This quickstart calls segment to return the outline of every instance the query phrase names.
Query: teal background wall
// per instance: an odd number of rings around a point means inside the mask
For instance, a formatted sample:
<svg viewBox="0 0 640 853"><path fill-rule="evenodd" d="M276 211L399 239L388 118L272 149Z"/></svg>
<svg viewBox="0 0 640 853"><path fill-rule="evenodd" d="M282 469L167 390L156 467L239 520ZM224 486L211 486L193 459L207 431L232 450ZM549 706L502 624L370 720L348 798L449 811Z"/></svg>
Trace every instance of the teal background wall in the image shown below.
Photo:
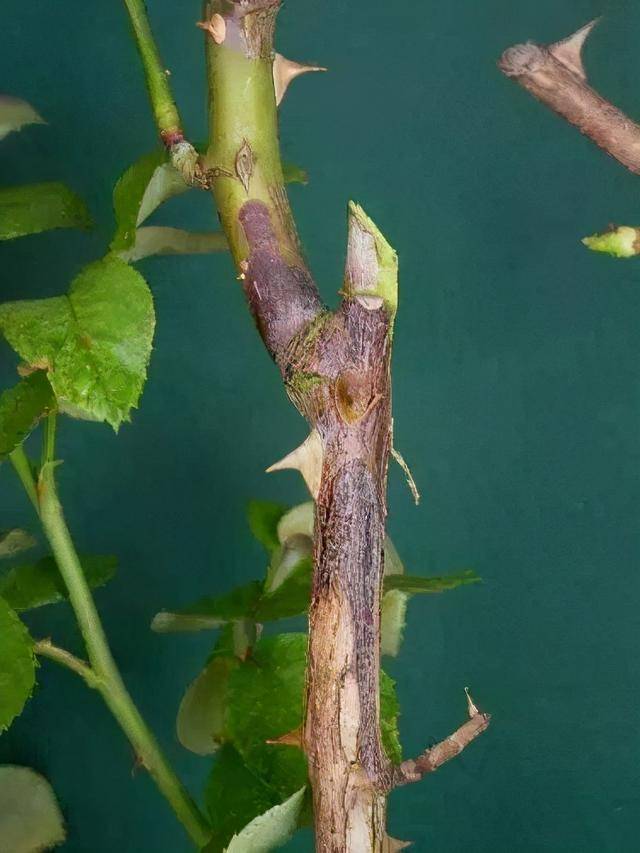
<svg viewBox="0 0 640 853"><path fill-rule="evenodd" d="M398 680L406 755L413 755L463 721L465 684L494 718L491 730L464 755L424 782L392 795L390 831L430 853L623 853L637 849L640 808L639 692L640 422L640 266L588 254L578 239L611 222L640 223L640 183L498 73L494 63L505 46L530 38L548 43L603 12L606 17L585 52L593 85L633 115L639 115L640 11L637 3L588 0L451 0L447 3L290 0L281 14L278 43L285 55L325 63L331 71L296 82L281 109L284 157L309 168L311 184L291 194L311 263L327 301L336 299L344 256L346 201L358 199L397 247L401 261L401 303L395 340L394 375L397 444L409 461L425 498L416 510L396 468L390 476L390 530L410 571L427 574L474 566L485 583L411 605L405 650L389 668ZM149 379L139 412L117 437L105 426L66 421L60 430L61 486L71 526L82 550L119 555L120 575L97 596L114 649L131 689L194 793L200 791L209 763L185 752L175 740L173 720L184 686L198 671L213 641L208 636L160 637L147 629L154 612L257 576L264 556L248 536L243 509L251 496L297 502L305 493L293 474L265 476L262 470L302 438L305 428L287 401L248 317L227 257L154 259L140 265L154 291L159 325ZM1 299L57 295L83 264L101 255L111 234L111 185L130 161L154 145L155 133L121 2L2 0L0 87L33 103L50 123L7 138L0 151L0 184L64 179L87 199L97 222L92 234L59 231L0 246ZM69 821L68 853L173 853L188 849L181 831L144 774L132 775L132 753L99 701L69 674L44 664L39 688L22 718L0 740L0 759L34 766L51 778ZM205 134L202 35L195 27L199 3L149 0L150 13L191 136ZM33 525L30 509L5 465L0 471L0 527ZM28 619L33 631L78 650L81 646L69 611L45 608ZM172 202L161 219L209 228L213 215L205 196ZM0 385L13 382L15 360L4 345L0 351ZM287 849L308 852L311 836L302 834Z"/></svg>

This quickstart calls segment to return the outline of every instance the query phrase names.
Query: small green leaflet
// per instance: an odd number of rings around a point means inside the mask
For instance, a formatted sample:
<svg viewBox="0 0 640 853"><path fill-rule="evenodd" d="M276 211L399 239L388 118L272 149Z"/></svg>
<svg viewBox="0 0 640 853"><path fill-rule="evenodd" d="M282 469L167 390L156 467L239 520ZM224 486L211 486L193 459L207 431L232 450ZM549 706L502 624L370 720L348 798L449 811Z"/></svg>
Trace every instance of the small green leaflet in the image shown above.
<svg viewBox="0 0 640 853"><path fill-rule="evenodd" d="M456 574L433 577L425 577L402 575L396 575L386 576L384 580L384 590L398 590L408 594L437 593L456 588L463 585L480 582L481 578L472 570L467 570Z"/></svg>
<svg viewBox="0 0 640 853"><path fill-rule="evenodd" d="M381 643L380 650L382 655L386 656L397 657L400 651L406 619L406 613L409 597L406 593L395 590L390 590L383 594L381 606L381 622L380 627Z"/></svg>
<svg viewBox="0 0 640 853"><path fill-rule="evenodd" d="M73 416L92 420L105 420L117 430L121 423L130 419L130 410L137 405L146 377L146 371L151 351L155 320L151 293L143 277L119 258L109 256L85 267L73 281L67 296L0 304L0 328L9 343L30 368L46 370L60 409Z"/></svg>
<svg viewBox="0 0 640 853"><path fill-rule="evenodd" d="M128 248L117 253L120 258L129 263L136 262L150 256L159 255L205 254L225 251L229 248L225 236L220 232L191 232L176 228L160 226L148 226L137 229L134 243Z"/></svg>
<svg viewBox="0 0 640 853"><path fill-rule="evenodd" d="M260 639L253 650L252 656L235 669L229 678L226 720L228 737L252 771L277 792L279 801L287 797L307 783L307 768L305 756L300 749L289 745L267 744L268 740L275 739L298 728L302 723L307 644L307 637L303 634L282 634Z"/></svg>
<svg viewBox="0 0 640 853"><path fill-rule="evenodd" d="M156 150L141 157L126 170L115 185L113 196L113 203L116 222L116 232L110 247L113 252L119 252L130 249L136 241L136 230L151 214L157 207L170 198L188 191L190 188L179 173L168 161L168 154L163 150Z"/></svg>
<svg viewBox="0 0 640 853"><path fill-rule="evenodd" d="M282 799L246 765L238 751L230 744L224 744L217 755L206 786L204 799L213 832L213 838L205 849L209 853L222 853L234 834L238 832L254 818L278 803Z"/></svg>
<svg viewBox="0 0 640 853"><path fill-rule="evenodd" d="M46 123L30 104L23 100L6 95L0 95L0 140L4 139L11 132L20 130L23 126L31 124L44 124Z"/></svg>
<svg viewBox="0 0 640 853"><path fill-rule="evenodd" d="M13 609L19 612L66 600L68 593L53 557L47 556L32 564L16 566L0 576L0 594ZM117 558L113 556L95 556L81 555L80 560L86 579L91 589L103 586L115 575L117 567Z"/></svg>
<svg viewBox="0 0 640 853"><path fill-rule="evenodd" d="M400 713L400 707L396 692L395 681L381 668L380 673L380 726L382 743L391 762L397 765L402 762L402 749L399 737L398 720Z"/></svg>
<svg viewBox="0 0 640 853"><path fill-rule="evenodd" d="M281 544L278 535L278 522L290 509L285 505L267 501L251 500L247 508L247 516L250 529L255 538L271 553Z"/></svg>
<svg viewBox="0 0 640 853"><path fill-rule="evenodd" d="M42 418L55 408L55 398L50 384L44 372L37 370L22 380L13 388L7 390L0 395L0 460L5 458L24 441Z"/></svg>
<svg viewBox="0 0 640 853"><path fill-rule="evenodd" d="M255 818L237 835L233 837L227 849L227 853L267 853L280 847L288 841L295 831L304 800L305 786L282 803L273 807L266 812Z"/></svg>
<svg viewBox="0 0 640 853"><path fill-rule="evenodd" d="M162 633L167 632L201 630L219 627L227 622L247 618L254 611L261 596L262 585L258 580L239 587L227 594L215 597L205 598L188 607L175 612L159 612L154 618L151 626L154 631Z"/></svg>
<svg viewBox="0 0 640 853"><path fill-rule="evenodd" d="M0 189L0 241L12 239L57 228L87 228L91 226L91 217L82 199L62 183L51 182Z"/></svg>
<svg viewBox="0 0 640 853"><path fill-rule="evenodd" d="M0 851L7 853L36 853L64 843L66 836L63 818L53 790L45 778L30 768L11 765L0 765Z"/></svg>
<svg viewBox="0 0 640 853"><path fill-rule="evenodd" d="M220 654L214 656L188 688L179 707L176 723L177 738L185 748L199 755L213 754L219 747L225 734L225 719L226 697L229 677L231 673L240 663L237 657Z"/></svg>
<svg viewBox="0 0 640 853"><path fill-rule="evenodd" d="M294 164L283 162L282 167L284 182L287 183L299 183L305 185L309 182L309 178L308 174L305 170Z"/></svg>
<svg viewBox="0 0 640 853"><path fill-rule="evenodd" d="M0 732L4 731L21 712L35 685L35 665L32 641L26 628L17 615L4 599L0 598Z"/></svg>
<svg viewBox="0 0 640 853"><path fill-rule="evenodd" d="M18 528L14 528L9 530L0 531L0 558L10 558L23 551L31 549L37 544L37 540L28 531Z"/></svg>

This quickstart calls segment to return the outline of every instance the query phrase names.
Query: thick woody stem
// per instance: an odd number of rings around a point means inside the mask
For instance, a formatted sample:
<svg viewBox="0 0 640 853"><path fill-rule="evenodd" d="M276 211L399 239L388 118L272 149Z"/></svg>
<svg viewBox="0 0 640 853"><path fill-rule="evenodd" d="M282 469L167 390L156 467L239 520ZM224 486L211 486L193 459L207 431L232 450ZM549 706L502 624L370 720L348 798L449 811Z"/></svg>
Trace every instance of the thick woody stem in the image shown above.
<svg viewBox="0 0 640 853"><path fill-rule="evenodd" d="M350 204L348 249L341 306L333 313L323 306L302 254L284 187L278 144L277 105L274 77L273 31L280 0L208 0L202 25L206 35L210 98L210 143L205 166L213 181L214 198L248 304L266 348L279 367L288 395L313 429L307 442L271 469L299 467L316 501L313 586L309 618L309 654L303 746L307 756L313 793L316 849L322 853L387 853L395 847L386 833L386 795L395 784L406 782L405 774L388 760L380 740L379 709L380 611L386 507L386 480L392 433L390 363L393 325L397 302L397 259L393 249L358 205ZM275 68L276 85L283 65Z"/></svg>
<svg viewBox="0 0 640 853"><path fill-rule="evenodd" d="M539 100L576 127L600 147L634 173L640 174L640 126L603 98L588 85L581 54L584 43L596 22L592 21L568 38L548 46L541 46L530 42L512 47L505 51L499 62L499 67L507 76L512 78Z"/></svg>

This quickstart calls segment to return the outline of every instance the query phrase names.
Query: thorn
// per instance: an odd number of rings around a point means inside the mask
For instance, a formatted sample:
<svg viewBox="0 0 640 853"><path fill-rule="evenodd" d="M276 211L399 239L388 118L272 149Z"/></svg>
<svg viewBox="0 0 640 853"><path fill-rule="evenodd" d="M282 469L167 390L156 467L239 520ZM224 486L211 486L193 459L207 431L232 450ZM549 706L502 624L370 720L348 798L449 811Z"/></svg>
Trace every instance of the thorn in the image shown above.
<svg viewBox="0 0 640 853"><path fill-rule="evenodd" d="M478 708L474 703L470 695L468 686L464 688L467 699L468 707L468 712L470 719L476 716L480 713Z"/></svg>
<svg viewBox="0 0 640 853"><path fill-rule="evenodd" d="M319 492L323 461L323 446L318 432L314 429L303 443L282 459L266 469L267 473L288 469L295 469L300 471L313 498L317 498Z"/></svg>
<svg viewBox="0 0 640 853"><path fill-rule="evenodd" d="M596 18L582 27L570 36L553 44L549 45L548 49L555 59L557 60L581 80L586 81L587 77L582 60L582 50L585 42L593 29L599 22L601 18Z"/></svg>
<svg viewBox="0 0 640 853"><path fill-rule="evenodd" d="M387 834L383 840L382 853L396 853L411 846L413 842L407 841L403 841L393 838Z"/></svg>
<svg viewBox="0 0 640 853"><path fill-rule="evenodd" d="M301 75L308 72L327 71L325 67L307 65L295 62L286 58L279 53L275 53L273 65L273 76L276 99L276 104L279 105L283 99L289 85L292 80Z"/></svg>
<svg viewBox="0 0 640 853"><path fill-rule="evenodd" d="M400 467L405 475L406 481L414 500L415 505L418 506L420 502L421 496L409 467L401 453L392 446L391 451L392 457Z"/></svg>
<svg viewBox="0 0 640 853"><path fill-rule="evenodd" d="M265 740L268 745L284 745L302 748L303 742L303 733L301 726L277 738Z"/></svg>
<svg viewBox="0 0 640 853"><path fill-rule="evenodd" d="M214 13L208 21L198 22L195 25L209 34L216 44L220 45L225 41L226 35L226 22L222 15L218 13Z"/></svg>

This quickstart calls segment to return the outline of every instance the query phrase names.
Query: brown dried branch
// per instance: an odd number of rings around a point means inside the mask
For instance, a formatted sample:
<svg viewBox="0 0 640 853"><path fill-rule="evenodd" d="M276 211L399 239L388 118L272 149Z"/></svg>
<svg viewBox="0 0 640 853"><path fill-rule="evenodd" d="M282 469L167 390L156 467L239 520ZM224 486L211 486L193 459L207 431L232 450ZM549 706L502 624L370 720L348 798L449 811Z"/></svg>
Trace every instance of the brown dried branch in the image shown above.
<svg viewBox="0 0 640 853"><path fill-rule="evenodd" d="M416 759L403 762L398 769L398 774L394 784L398 786L418 781L425 775L435 771L443 764L455 757L461 752L474 740L488 728L491 719L490 715L479 711L466 690L468 703L469 720L461 726L444 740L424 752Z"/></svg>
<svg viewBox="0 0 640 853"><path fill-rule="evenodd" d="M607 101L588 85L582 59L582 50L585 42L597 21L592 21L568 38L548 46L541 46L530 42L507 49L499 61L499 67L507 76L512 78L539 100L576 127L600 147L634 173L640 174L640 126L632 121L622 112Z"/></svg>

